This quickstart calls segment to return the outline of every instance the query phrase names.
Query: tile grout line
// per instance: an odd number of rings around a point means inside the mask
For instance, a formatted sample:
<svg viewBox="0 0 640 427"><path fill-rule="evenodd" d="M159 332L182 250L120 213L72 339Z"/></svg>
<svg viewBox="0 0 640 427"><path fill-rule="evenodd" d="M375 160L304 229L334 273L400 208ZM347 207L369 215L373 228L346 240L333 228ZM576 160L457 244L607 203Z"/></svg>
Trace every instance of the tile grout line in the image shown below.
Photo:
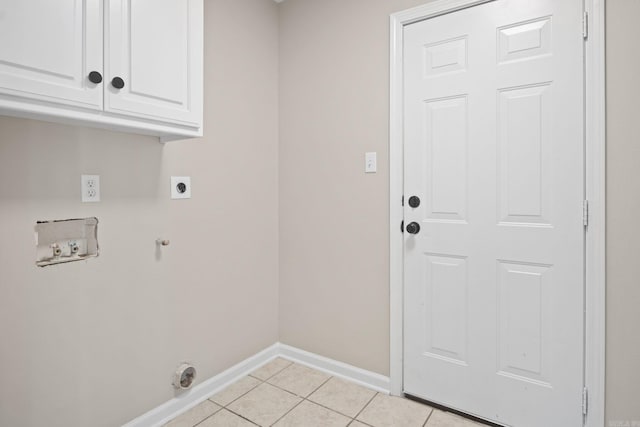
<svg viewBox="0 0 640 427"><path fill-rule="evenodd" d="M283 415L270 425L273 425L279 421L301 403L305 400L303 397L296 395L296 394L269 383L265 380L261 380L255 377L252 377L261 381L261 383L257 385L251 390L239 397L229 404L229 405L247 394L251 391L260 386L265 384L272 387L289 394L297 398L302 399ZM234 414L250 422L255 425L260 426L256 423L242 415L234 411L228 407L223 408ZM271 378L278 374L274 374Z"/></svg>
<svg viewBox="0 0 640 427"><path fill-rule="evenodd" d="M374 394L356 414L355 416L348 415L328 406L310 399L310 397L332 379L338 377L330 376L318 386L305 397L296 394L275 384L270 383L266 381L264 382L281 390L294 395L302 399L302 401L276 421L276 423L286 416L290 412L298 406L304 401L306 401L310 403L321 407L331 412L345 417L350 420L349 425L354 421L362 422L360 420L356 420L356 418L366 407L373 399L378 393L374 391ZM362 423L368 426L370 424Z"/></svg>
<svg viewBox="0 0 640 427"><path fill-rule="evenodd" d="M280 358L281 359L287 362L289 362L289 364L284 367L265 379L263 379L253 376L252 373L253 373L265 366L266 366L276 360L277 360L277 358L257 369L248 374L248 376L251 376L263 382L267 382L267 381L280 373L294 364L294 362L290 361L289 360Z"/></svg>
<svg viewBox="0 0 640 427"><path fill-rule="evenodd" d="M374 427L374 426L365 422L361 420L355 419L353 419L353 422L357 422L365 426L370 427Z"/></svg>
<svg viewBox="0 0 640 427"><path fill-rule="evenodd" d="M238 413L234 411L228 407L230 405L242 397L243 397L261 385L266 383L266 381L256 377L250 376L252 375L246 375L259 381L260 381L257 385L237 398L233 400L226 405L221 407L223 408L222 409L226 410L232 414L237 416L254 425L260 427L258 424ZM212 402L215 403L217 402Z"/></svg>
<svg viewBox="0 0 640 427"><path fill-rule="evenodd" d="M357 412L355 416L348 415L341 412L333 408L324 405L318 402L309 399L312 395L333 378L338 378L333 376L331 376L326 380L313 391L306 397L303 397L303 400L305 400L312 404L317 405L332 412L350 419L349 425L356 421L371 427L370 425L361 421L356 419L357 416L361 414L364 410L379 393L374 391L374 393L372 397L368 399L361 409ZM283 389L282 389L284 391L288 391Z"/></svg>
<svg viewBox="0 0 640 427"><path fill-rule="evenodd" d="M211 397L215 396L215 394L209 397L208 400L226 409L227 407L242 397L243 397L264 383L266 382L253 377L250 377L259 380L260 382L250 389L236 398L231 401L227 404L226 405L222 405L212 400ZM237 384L238 380L229 386ZM221 392L223 391L225 390L221 390Z"/></svg>
<svg viewBox="0 0 640 427"><path fill-rule="evenodd" d="M354 420L355 419L351 416L343 413L339 411L329 407L317 402L313 401L314 400L305 399L305 400L314 405L316 405L342 416L346 417L352 420Z"/></svg>
<svg viewBox="0 0 640 427"><path fill-rule="evenodd" d="M329 381L333 378L335 378L332 376L330 376L317 387L313 390L305 397L303 397L303 399L308 400L308 398L312 395L322 387Z"/></svg>
<svg viewBox="0 0 640 427"><path fill-rule="evenodd" d="M218 409L208 416L202 420L193 425L192 427L195 427L201 424L208 419L212 417L224 409L225 408L221 406L214 402L211 403L213 403L219 407L219 409ZM207 400L209 400L208 398Z"/></svg>
<svg viewBox="0 0 640 427"><path fill-rule="evenodd" d="M340 378L332 376L306 398L305 399L312 403L322 407L331 411L347 417L353 420L356 420L356 418L368 405L378 393L375 391L366 387L364 387L350 381L349 382L372 392L373 392L372 397L368 399L361 409L353 416L341 412L335 409L313 400L309 398L332 378L340 379Z"/></svg>
<svg viewBox="0 0 640 427"><path fill-rule="evenodd" d="M303 399L313 404L317 405L340 415L344 416L353 420L360 414L373 399L378 393L368 388L364 387L365 389L370 390L374 393L372 397L368 399L364 406L357 412L355 416L348 415L328 406L310 399L310 397L332 379L339 378L332 376L328 378L305 397L297 395L296 394L277 385L265 381L266 383L275 387L283 391L287 392Z"/></svg>
<svg viewBox="0 0 640 427"><path fill-rule="evenodd" d="M264 384L268 385L281 391L291 395L295 397L300 399L304 400L306 399L302 396L300 396L290 391L272 384L267 382L264 382Z"/></svg>
<svg viewBox="0 0 640 427"><path fill-rule="evenodd" d="M306 400L304 398L300 398L302 399L297 403L290 409L283 414L282 416L277 419L272 423L269 425L271 426L275 425L277 423L281 420L291 412L302 403ZM296 395L294 395L297 397L300 397Z"/></svg>
<svg viewBox="0 0 640 427"><path fill-rule="evenodd" d="M359 421L357 422L362 422L362 421L357 419L357 418L371 403L379 393L377 392L376 392L363 407L354 417L353 419Z"/></svg>
<svg viewBox="0 0 640 427"><path fill-rule="evenodd" d="M206 401L208 401L212 403L218 407L215 411L201 420L192 425L191 427L195 427L199 425L219 412L224 409L224 407L214 402L212 402L207 398L202 402L190 409L194 409L194 408L199 406ZM187 413L190 411L186 411L178 416L173 418L167 422L162 425L161 427L165 427L171 423Z"/></svg>
<svg viewBox="0 0 640 427"><path fill-rule="evenodd" d="M285 417L297 407L301 404L306 401L311 403L315 403L310 401L306 397L297 395L274 384L268 383L268 384L273 386L281 390L292 394L297 397L301 398L300 402L299 402L293 407L274 422L272 426L279 422L279 421ZM325 384L334 377L330 376L326 380L307 395L307 397L314 393Z"/></svg>
<svg viewBox="0 0 640 427"><path fill-rule="evenodd" d="M294 395L295 396L303 398L301 397L303 396L298 396L298 395L275 384L274 384L268 381L271 380L295 364L294 362L291 362L288 366L279 371L275 374L264 380L262 381L265 383L269 385L277 388L281 390Z"/></svg>
<svg viewBox="0 0 640 427"><path fill-rule="evenodd" d="M260 425L248 418L236 412L227 406L243 397L258 387L265 384L279 389L280 390L290 394L296 397L300 397L290 392L282 389L269 383L265 380L261 380L255 377L252 377L261 381L261 382L238 398L231 402L223 408L235 415L247 421L256 426L261 427ZM301 403L305 399L303 399L284 414L287 414ZM274 423L279 421L282 417L277 419ZM274 374L274 376L278 374Z"/></svg>
<svg viewBox="0 0 640 427"><path fill-rule="evenodd" d="M270 385L295 396L300 398L304 400L308 400L308 397L315 392L333 377L329 377L329 378L325 380L308 394L307 397L299 395L291 391L286 389L282 386L265 381L266 384Z"/></svg>
<svg viewBox="0 0 640 427"><path fill-rule="evenodd" d="M251 420L240 414L235 412L232 410L228 408L224 408L224 409L233 414L256 426L260 427L260 425L256 423Z"/></svg>
<svg viewBox="0 0 640 427"><path fill-rule="evenodd" d="M435 411L435 408L431 407L431 411L428 416L423 425L423 427L426 427L430 419Z"/></svg>
<svg viewBox="0 0 640 427"><path fill-rule="evenodd" d="M357 422L358 423L368 427L375 427L367 423L360 420L358 420L354 418L355 419L352 419L348 426L350 426Z"/></svg>

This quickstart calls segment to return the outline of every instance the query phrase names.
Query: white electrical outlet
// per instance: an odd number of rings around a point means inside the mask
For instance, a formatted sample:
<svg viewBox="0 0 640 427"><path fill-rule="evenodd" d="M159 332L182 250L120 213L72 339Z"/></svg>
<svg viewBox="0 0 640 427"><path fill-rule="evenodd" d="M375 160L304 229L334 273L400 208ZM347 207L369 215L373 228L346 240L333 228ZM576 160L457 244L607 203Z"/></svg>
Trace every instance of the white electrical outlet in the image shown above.
<svg viewBox="0 0 640 427"><path fill-rule="evenodd" d="M191 182L190 177L179 177L171 176L171 199L191 199Z"/></svg>
<svg viewBox="0 0 640 427"><path fill-rule="evenodd" d="M81 190L82 202L100 202L100 175L81 175Z"/></svg>

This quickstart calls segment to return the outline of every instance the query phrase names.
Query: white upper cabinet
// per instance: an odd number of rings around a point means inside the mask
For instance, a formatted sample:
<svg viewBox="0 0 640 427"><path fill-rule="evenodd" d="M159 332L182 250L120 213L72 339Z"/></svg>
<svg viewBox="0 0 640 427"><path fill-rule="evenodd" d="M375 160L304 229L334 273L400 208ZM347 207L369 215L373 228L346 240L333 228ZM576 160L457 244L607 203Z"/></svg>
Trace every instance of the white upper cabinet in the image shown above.
<svg viewBox="0 0 640 427"><path fill-rule="evenodd" d="M109 0L107 17L105 29L107 59L105 72L109 80L105 93L105 111L115 112L190 126L200 125L202 118L202 56L191 52L202 52L202 11L196 1L174 0ZM125 86L118 90L111 81L119 77Z"/></svg>
<svg viewBox="0 0 640 427"><path fill-rule="evenodd" d="M102 72L103 66L102 29L102 10L100 1L54 0L0 0L0 89L4 94L31 99L92 109L102 109L102 87L91 83L86 76L92 71Z"/></svg>
<svg viewBox="0 0 640 427"><path fill-rule="evenodd" d="M202 135L203 93L203 0L0 0L0 114L79 124L160 136L162 141Z"/></svg>

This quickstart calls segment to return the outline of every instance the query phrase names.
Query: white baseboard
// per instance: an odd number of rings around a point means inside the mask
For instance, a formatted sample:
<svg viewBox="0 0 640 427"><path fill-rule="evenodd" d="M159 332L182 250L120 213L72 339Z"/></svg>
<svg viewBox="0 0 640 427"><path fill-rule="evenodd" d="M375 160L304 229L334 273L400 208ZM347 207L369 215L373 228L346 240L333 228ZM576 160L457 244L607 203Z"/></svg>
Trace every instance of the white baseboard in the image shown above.
<svg viewBox="0 0 640 427"><path fill-rule="evenodd" d="M255 355L250 357L217 375L199 384L183 394L157 407L124 425L123 427L158 427L197 405L234 382L277 357L281 357L299 364L307 366L334 376L342 378L382 393L389 394L390 378L385 376L325 357L280 343L276 343Z"/></svg>
<svg viewBox="0 0 640 427"><path fill-rule="evenodd" d="M277 343L250 357L217 375L193 387L193 388L144 414L137 418L125 424L123 427L157 427L161 426L177 416L197 405L249 373L279 356L279 343Z"/></svg>
<svg viewBox="0 0 640 427"><path fill-rule="evenodd" d="M279 344L279 356L300 364L305 365L328 374L345 379L363 386L385 394L389 394L390 378L385 376L325 357L283 344Z"/></svg>

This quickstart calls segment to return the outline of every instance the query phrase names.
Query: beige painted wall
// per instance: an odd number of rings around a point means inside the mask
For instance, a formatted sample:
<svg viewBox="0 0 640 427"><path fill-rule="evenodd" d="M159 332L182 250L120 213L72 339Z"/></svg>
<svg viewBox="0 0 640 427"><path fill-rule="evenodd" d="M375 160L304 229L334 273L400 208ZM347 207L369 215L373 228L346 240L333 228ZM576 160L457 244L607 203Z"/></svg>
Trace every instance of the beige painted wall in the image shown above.
<svg viewBox="0 0 640 427"><path fill-rule="evenodd" d="M388 197L389 192L388 147L389 14L421 4L425 0L286 0L280 6L280 332L282 342L385 375L389 373ZM368 151L378 152L378 173L364 175L364 154Z"/></svg>
<svg viewBox="0 0 640 427"><path fill-rule="evenodd" d="M613 425L620 421L635 421L640 424L640 333L640 264L637 259L640 254L640 228L637 223L640 209L640 129L638 100L640 96L640 58L636 47L640 34L637 18L640 14L640 2L636 0L607 0L607 12L607 184L607 391L606 404L607 420Z"/></svg>
<svg viewBox="0 0 640 427"><path fill-rule="evenodd" d="M388 221L388 14L420 4L425 1L343 0L287 0L280 7L280 333L283 342L386 375L389 371ZM640 232L636 217L640 207L639 147L637 135L640 61L632 45L640 38L636 17L640 15L640 3L636 0L609 0L607 12L608 132L608 241L607 420L640 421L640 337L636 332L640 319L640 265L635 258L640 252ZM364 151L378 151L379 173L366 176L363 171Z"/></svg>
<svg viewBox="0 0 640 427"><path fill-rule="evenodd" d="M205 0L205 138L161 146L155 138L0 117L0 347L0 426L117 426L174 397L170 376L180 362L190 360L198 369L200 379L207 379L277 341L278 255L277 122L278 22L277 5L271 0ZM96 215L99 219L100 258L42 269L35 266L34 226L36 221ZM102 175L102 203L80 204L79 181L81 172ZM188 201L169 201L169 175L192 175L194 197ZM161 236L172 241L157 260L155 239Z"/></svg>

